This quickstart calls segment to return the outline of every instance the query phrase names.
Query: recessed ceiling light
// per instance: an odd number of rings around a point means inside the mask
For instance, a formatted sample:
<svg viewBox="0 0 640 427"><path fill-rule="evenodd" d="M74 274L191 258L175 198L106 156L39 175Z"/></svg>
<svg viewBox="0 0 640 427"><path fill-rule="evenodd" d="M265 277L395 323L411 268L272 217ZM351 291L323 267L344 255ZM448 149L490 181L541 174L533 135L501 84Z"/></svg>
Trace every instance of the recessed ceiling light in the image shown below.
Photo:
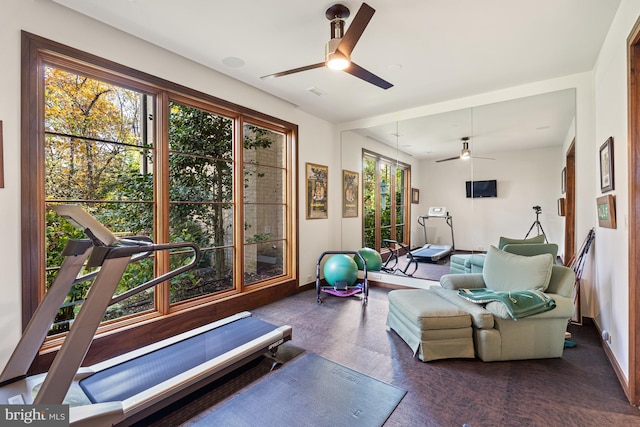
<svg viewBox="0 0 640 427"><path fill-rule="evenodd" d="M551 128L551 126L547 125L543 126L540 126L535 129L537 130L545 130Z"/></svg>
<svg viewBox="0 0 640 427"><path fill-rule="evenodd" d="M227 57L222 60L223 64L231 68L239 68L245 65L245 63L242 59L235 57Z"/></svg>
<svg viewBox="0 0 640 427"><path fill-rule="evenodd" d="M396 63L389 66L389 69L393 71L397 71L403 68L402 64L400 64Z"/></svg>

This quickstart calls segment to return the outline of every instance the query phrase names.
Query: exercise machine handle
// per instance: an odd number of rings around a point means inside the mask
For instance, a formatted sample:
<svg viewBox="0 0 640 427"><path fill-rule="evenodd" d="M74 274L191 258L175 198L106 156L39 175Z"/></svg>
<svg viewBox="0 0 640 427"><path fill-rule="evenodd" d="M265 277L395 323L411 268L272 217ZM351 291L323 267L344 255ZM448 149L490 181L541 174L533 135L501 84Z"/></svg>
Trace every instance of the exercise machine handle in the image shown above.
<svg viewBox="0 0 640 427"><path fill-rule="evenodd" d="M193 250L194 256L190 263L172 270L123 293L113 297L109 305L112 305L138 293L171 279L178 275L191 269L197 265L201 258L201 251L197 244L189 242L184 242L182 243L156 244L144 247L144 252L155 252L174 249L189 248ZM119 247L114 250L124 249L129 247ZM131 252L122 251L129 254L125 256L130 256Z"/></svg>

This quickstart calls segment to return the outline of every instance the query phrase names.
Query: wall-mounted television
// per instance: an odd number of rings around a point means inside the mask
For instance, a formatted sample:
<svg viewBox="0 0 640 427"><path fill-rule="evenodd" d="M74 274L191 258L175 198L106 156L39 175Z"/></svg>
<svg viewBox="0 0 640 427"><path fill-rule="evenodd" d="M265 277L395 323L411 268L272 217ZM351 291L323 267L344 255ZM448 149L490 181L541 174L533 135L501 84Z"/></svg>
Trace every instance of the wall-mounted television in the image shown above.
<svg viewBox="0 0 640 427"><path fill-rule="evenodd" d="M473 197L474 198L497 197L497 180L483 180L481 181L466 181L466 197L469 198Z"/></svg>

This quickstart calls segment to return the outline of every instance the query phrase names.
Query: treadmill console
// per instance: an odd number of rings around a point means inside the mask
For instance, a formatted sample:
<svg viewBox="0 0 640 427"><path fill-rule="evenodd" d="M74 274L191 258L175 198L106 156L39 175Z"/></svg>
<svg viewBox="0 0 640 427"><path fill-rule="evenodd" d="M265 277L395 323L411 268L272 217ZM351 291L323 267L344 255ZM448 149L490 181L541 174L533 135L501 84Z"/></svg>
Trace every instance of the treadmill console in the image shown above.
<svg viewBox="0 0 640 427"><path fill-rule="evenodd" d="M443 217L447 215L447 211L445 207L430 207L428 213L429 216L438 217Z"/></svg>
<svg viewBox="0 0 640 427"><path fill-rule="evenodd" d="M51 206L58 214L66 219L80 230L84 230L89 229L94 236L103 244L107 246L111 246L118 240L114 234L106 227L97 220L78 205L62 204Z"/></svg>

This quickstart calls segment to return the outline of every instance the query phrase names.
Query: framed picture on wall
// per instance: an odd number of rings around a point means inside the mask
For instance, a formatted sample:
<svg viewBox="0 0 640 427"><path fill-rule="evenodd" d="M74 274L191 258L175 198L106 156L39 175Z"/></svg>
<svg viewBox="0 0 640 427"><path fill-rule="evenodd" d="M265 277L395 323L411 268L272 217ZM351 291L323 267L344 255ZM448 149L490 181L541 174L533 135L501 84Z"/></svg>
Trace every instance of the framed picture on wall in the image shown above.
<svg viewBox="0 0 640 427"><path fill-rule="evenodd" d="M358 216L359 206L359 173L350 171L343 170L342 183L342 194L343 218L350 218Z"/></svg>
<svg viewBox="0 0 640 427"><path fill-rule="evenodd" d="M324 219L328 218L328 166L306 163L305 173L306 179L306 219Z"/></svg>
<svg viewBox="0 0 640 427"><path fill-rule="evenodd" d="M413 188L411 190L411 203L414 204L418 204L419 202L419 189Z"/></svg>
<svg viewBox="0 0 640 427"><path fill-rule="evenodd" d="M598 222L600 227L611 228L616 229L616 223L615 200L613 195L605 195L597 198L597 202Z"/></svg>
<svg viewBox="0 0 640 427"><path fill-rule="evenodd" d="M614 173L613 150L613 137L609 137L601 146L599 151L600 165L600 180L601 192L605 193L614 189Z"/></svg>
<svg viewBox="0 0 640 427"><path fill-rule="evenodd" d="M558 215L560 216L564 216L566 215L565 211L566 207L566 199L564 198L559 198L557 202L558 211Z"/></svg>

